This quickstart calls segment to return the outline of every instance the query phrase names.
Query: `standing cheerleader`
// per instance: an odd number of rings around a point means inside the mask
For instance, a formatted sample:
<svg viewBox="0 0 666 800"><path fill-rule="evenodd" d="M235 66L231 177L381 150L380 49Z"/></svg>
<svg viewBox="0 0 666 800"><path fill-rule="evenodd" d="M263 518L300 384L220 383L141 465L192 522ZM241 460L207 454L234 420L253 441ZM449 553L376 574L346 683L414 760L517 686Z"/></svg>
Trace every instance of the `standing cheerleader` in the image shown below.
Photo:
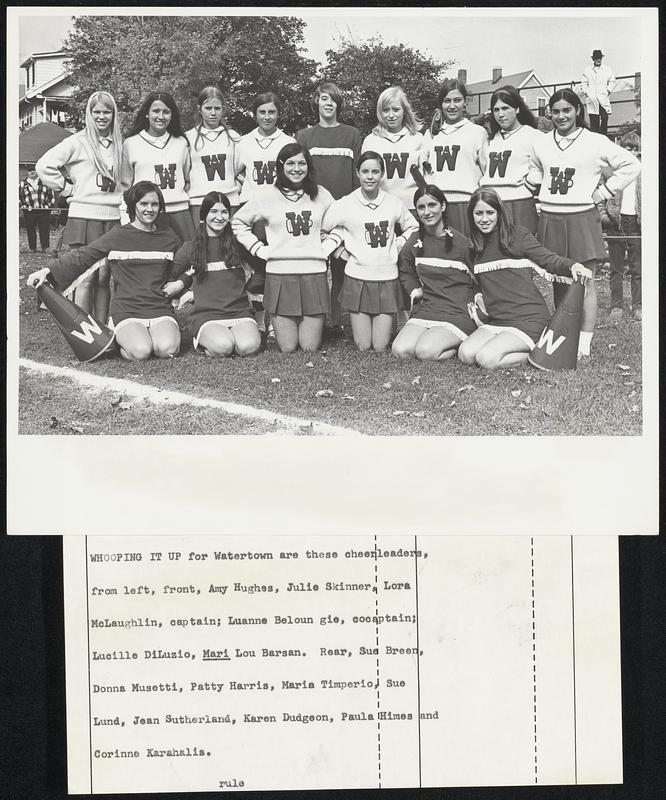
<svg viewBox="0 0 666 800"><path fill-rule="evenodd" d="M359 187L355 166L361 151L362 138L360 132L352 126L339 122L338 118L344 107L344 98L342 92L335 84L325 83L317 87L313 95L311 105L313 110L318 116L318 123L297 132L296 139L298 143L308 149L315 168L319 184L328 190L336 201ZM331 280L331 327L330 336L334 338L342 335L340 302L339 298L343 282L345 262L340 251L332 255L330 260Z"/></svg>
<svg viewBox="0 0 666 800"><path fill-rule="evenodd" d="M533 156L533 142L542 135L536 128L537 122L517 90L511 86L505 86L496 90L491 97L489 122L490 128L488 149L485 170L480 182L480 186L490 186L495 190L502 201L512 224L527 228L531 233L536 234L538 218L533 194L525 182Z"/></svg>
<svg viewBox="0 0 666 800"><path fill-rule="evenodd" d="M500 198L492 188L482 187L473 193L468 209L473 257L474 273L479 282L489 322L482 325L459 346L458 357L465 364L476 364L487 369L510 367L525 362L550 317L544 298L532 279L532 269L549 279L568 284L575 278L591 278L592 272L584 266L549 251L525 228L513 225Z"/></svg>
<svg viewBox="0 0 666 800"><path fill-rule="evenodd" d="M428 175L428 180L443 190L449 201L447 212L449 225L468 235L466 208L469 198L478 186L485 167L486 131L480 126L476 125L464 116L468 93L465 84L455 78L444 82L438 94L438 109L435 113L430 130L425 133L421 160Z"/></svg>
<svg viewBox="0 0 666 800"><path fill-rule="evenodd" d="M144 360L153 355L160 358L171 358L177 354L180 346L180 331L169 300L162 294L162 288L169 275L175 252L180 246L178 238L170 228L160 229L157 224L158 217L164 210L164 200L160 189L150 181L139 181L126 194L126 203L130 224L116 227L92 243L70 252L58 260L52 268L46 268L28 276L28 285L40 285L50 272L58 285L65 287L101 258L108 258L115 288L110 308L110 323L114 330L121 354L126 360Z"/></svg>
<svg viewBox="0 0 666 800"><path fill-rule="evenodd" d="M273 185L275 180L277 155L284 146L295 141L293 137L286 135L277 125L282 103L274 92L266 92L256 96L252 106L253 114L257 123L257 128L242 137L236 148L236 168L238 180L242 182L240 197L240 203L248 201L252 196L257 186Z"/></svg>
<svg viewBox="0 0 666 800"><path fill-rule="evenodd" d="M534 143L534 163L527 180L534 187L540 184L539 196L541 209L537 235L545 247L570 259L586 264L594 273L596 266L606 258L599 213L595 205L600 205L634 180L640 172L640 163L637 158L602 135L590 132L585 126L583 105L577 94L571 88L556 91L550 98L549 104L555 128L552 133L537 138ZM597 314L597 299L595 283L592 279L586 287L578 355L589 356L592 337ZM554 298L556 307L564 297L565 289L554 284ZM602 170L610 175L604 185L598 186Z"/></svg>
<svg viewBox="0 0 666 800"><path fill-rule="evenodd" d="M187 192L191 165L189 145L181 126L179 111L172 96L163 92L153 92L146 97L138 111L131 131L123 146L122 181L123 187L128 188L138 181L156 182L163 194L167 212L159 222L169 227L185 242L194 238L195 230L189 208L189 198Z"/></svg>
<svg viewBox="0 0 666 800"><path fill-rule="evenodd" d="M236 149L240 136L227 125L224 115L224 98L218 87L208 86L201 91L197 99L200 121L195 127L187 131L185 135L190 146L191 169L189 179L189 200L192 217L195 226L199 226L201 201L205 195L212 191L224 193L227 197L233 210L239 205L239 197L238 186L235 179Z"/></svg>
<svg viewBox="0 0 666 800"><path fill-rule="evenodd" d="M86 107L85 129L64 140L43 155L36 164L36 171L45 185L60 192L69 202L68 220L64 231L62 244L75 249L91 243L120 223L120 207L122 196L120 177L122 154L122 142L115 100L109 93L101 91L91 94ZM92 312L97 319L104 321L108 318L110 295L108 263L78 286L75 293L75 302L88 313Z"/></svg>
<svg viewBox="0 0 666 800"><path fill-rule="evenodd" d="M189 317L195 350L200 350L211 356L225 357L235 354L240 356L253 355L259 351L261 342L256 322L253 318L245 288L247 267L240 247L236 241L230 227L231 207L228 197L223 193L211 192L204 197L199 207L200 221L195 239L182 245L175 256L173 273L180 277L164 286L163 292L168 298L177 295L193 283L194 304Z"/></svg>
<svg viewBox="0 0 666 800"><path fill-rule="evenodd" d="M257 123L257 128L241 138L236 149L236 164L237 178L242 184L240 199L241 204L249 200L258 186L273 185L275 181L277 155L284 146L295 141L294 137L289 136L277 127L281 106L280 98L273 91L256 95L253 105L253 113ZM262 298L265 279L265 263L259 259L251 259L250 263L255 272L253 282L254 286L252 303L260 330L265 330L265 316ZM265 240L265 229L262 222L258 222L252 230L259 239Z"/></svg>
<svg viewBox="0 0 666 800"><path fill-rule="evenodd" d="M385 171L379 188L400 198L408 209L414 209L414 195L417 185L411 171L413 167L419 167L423 141L423 137L419 130L422 124L415 115L403 90L399 87L389 87L380 94L377 103L377 125L363 142L362 152L372 151L380 153L385 163Z"/></svg>
<svg viewBox="0 0 666 800"><path fill-rule="evenodd" d="M447 227L446 198L441 189L431 184L416 190L414 201L420 230L410 236L398 257L399 277L402 287L413 303L410 319L393 341L392 354L402 358L417 358L425 360L443 360L454 356L460 344L477 329L468 312L468 306L474 299L474 280L469 268L470 241L460 233Z"/></svg>
<svg viewBox="0 0 666 800"><path fill-rule="evenodd" d="M257 188L251 200L240 209L232 219L232 229L239 241L252 255L266 260L266 283L264 293L264 306L271 315L278 346L282 352L317 349L321 344L325 315L331 309L326 274L326 256L321 241L321 224L324 213L334 200L329 192L316 184L312 160L307 150L296 142L282 148L277 157L275 185ZM251 229L260 220L265 224L267 244L258 239Z"/></svg>
<svg viewBox="0 0 666 800"><path fill-rule="evenodd" d="M400 199L381 190L380 183L384 173L384 161L378 153L369 151L362 154L356 167L360 188L334 203L328 211L324 221L324 230L328 233L324 245L328 253L343 245L350 255L346 265L341 300L342 307L349 310L354 340L359 350L363 351L373 348L379 352L387 348L390 339L393 316L403 306L398 279L398 254L407 239L418 228L413 217ZM400 225L403 234L396 236L395 225Z"/></svg>

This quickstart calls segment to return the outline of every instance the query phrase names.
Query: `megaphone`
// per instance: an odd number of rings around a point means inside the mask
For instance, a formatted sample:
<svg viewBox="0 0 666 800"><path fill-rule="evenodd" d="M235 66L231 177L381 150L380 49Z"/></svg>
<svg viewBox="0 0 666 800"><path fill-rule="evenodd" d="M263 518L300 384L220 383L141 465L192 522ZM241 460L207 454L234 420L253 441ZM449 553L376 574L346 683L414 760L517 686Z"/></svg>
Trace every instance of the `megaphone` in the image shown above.
<svg viewBox="0 0 666 800"><path fill-rule="evenodd" d="M115 339L115 334L107 327L99 322L74 303L59 293L46 281L34 289L51 314L60 330L80 362L91 362L98 358L111 347Z"/></svg>
<svg viewBox="0 0 666 800"><path fill-rule="evenodd" d="M584 283L575 279L570 286L563 300L556 310L551 321L543 331L535 347L528 356L529 363L538 368L546 371L557 370L576 369L585 290Z"/></svg>

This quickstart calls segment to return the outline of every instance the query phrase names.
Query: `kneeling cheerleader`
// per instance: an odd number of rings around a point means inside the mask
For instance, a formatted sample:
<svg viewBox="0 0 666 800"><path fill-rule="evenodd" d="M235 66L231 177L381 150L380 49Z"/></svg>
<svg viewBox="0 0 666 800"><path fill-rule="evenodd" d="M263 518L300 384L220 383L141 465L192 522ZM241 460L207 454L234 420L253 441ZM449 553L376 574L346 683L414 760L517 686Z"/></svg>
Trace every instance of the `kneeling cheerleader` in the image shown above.
<svg viewBox="0 0 666 800"><path fill-rule="evenodd" d="M414 203L419 222L419 232L412 234L399 254L398 261L400 283L412 302L412 310L409 320L394 340L392 348L393 354L402 358L415 357L424 360L444 360L455 355L461 343L476 330L476 325L468 313L468 305L473 302L475 283L468 264L470 259L470 242L462 233L447 227L445 194L437 186L430 184L418 189L414 195Z"/></svg>
<svg viewBox="0 0 666 800"><path fill-rule="evenodd" d="M340 298L341 306L349 310L354 340L359 350L385 351L389 343L394 314L403 307L398 276L398 253L408 237L417 229L414 219L400 199L379 189L385 169L383 157L373 151L367 151L360 156L357 167L360 188L333 203L326 213L322 227L327 234L323 246L330 255L342 243L351 255L345 267L345 277ZM396 236L396 225L400 226L403 234Z"/></svg>
<svg viewBox="0 0 666 800"><path fill-rule="evenodd" d="M169 228L160 229L158 223L160 215L164 213L164 198L159 188L150 181L140 181L126 193L125 198L130 223L112 229L90 244L70 251L58 260L52 268L47 267L28 276L28 286L40 286L51 272L58 286L66 287L100 260L107 257L115 288L111 301L109 323L114 330L121 354L126 360L143 360L150 357L171 358L177 354L180 346L180 330L169 300L162 294L162 287L171 274L174 254L181 244L178 236Z"/></svg>
<svg viewBox="0 0 666 800"><path fill-rule="evenodd" d="M209 356L224 357L233 355L246 356L256 354L260 349L260 335L251 310L246 290L246 284L249 271L241 248L231 230L231 204L225 193L211 192L204 196L198 210L200 221L195 239L184 244L175 255L173 272L179 278L166 284L162 290L167 297L172 297L193 286L193 305L189 318L194 347Z"/></svg>
<svg viewBox="0 0 666 800"><path fill-rule="evenodd" d="M532 277L533 270L545 277L562 283L571 283L573 279L590 279L592 271L578 263L549 251L525 228L513 225L500 198L493 189L481 187L472 194L467 210L471 235L474 274L480 285L489 321L482 325L461 344L458 353L459 360L467 364L476 364L489 370L524 363L550 318L550 314L543 297Z"/></svg>

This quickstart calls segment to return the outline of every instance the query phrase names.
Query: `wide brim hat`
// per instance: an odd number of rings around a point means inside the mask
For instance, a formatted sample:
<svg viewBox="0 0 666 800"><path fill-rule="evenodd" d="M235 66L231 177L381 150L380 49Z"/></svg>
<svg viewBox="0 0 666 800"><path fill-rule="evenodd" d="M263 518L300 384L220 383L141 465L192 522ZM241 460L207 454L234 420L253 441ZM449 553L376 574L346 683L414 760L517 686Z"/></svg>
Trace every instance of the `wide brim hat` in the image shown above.
<svg viewBox="0 0 666 800"><path fill-rule="evenodd" d="M594 61L594 59L602 58L605 56L604 55L601 50L597 49L594 49L592 53L591 57Z"/></svg>

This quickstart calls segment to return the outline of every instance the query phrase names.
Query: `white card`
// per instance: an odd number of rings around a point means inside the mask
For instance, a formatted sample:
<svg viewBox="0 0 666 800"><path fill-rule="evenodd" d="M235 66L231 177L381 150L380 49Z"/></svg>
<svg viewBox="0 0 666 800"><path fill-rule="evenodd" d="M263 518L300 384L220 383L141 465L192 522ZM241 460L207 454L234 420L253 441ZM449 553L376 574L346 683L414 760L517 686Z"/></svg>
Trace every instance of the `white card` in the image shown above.
<svg viewBox="0 0 666 800"><path fill-rule="evenodd" d="M237 790L282 790L614 783L622 781L617 539L612 537L152 537L64 537L69 791L73 794Z"/></svg>

